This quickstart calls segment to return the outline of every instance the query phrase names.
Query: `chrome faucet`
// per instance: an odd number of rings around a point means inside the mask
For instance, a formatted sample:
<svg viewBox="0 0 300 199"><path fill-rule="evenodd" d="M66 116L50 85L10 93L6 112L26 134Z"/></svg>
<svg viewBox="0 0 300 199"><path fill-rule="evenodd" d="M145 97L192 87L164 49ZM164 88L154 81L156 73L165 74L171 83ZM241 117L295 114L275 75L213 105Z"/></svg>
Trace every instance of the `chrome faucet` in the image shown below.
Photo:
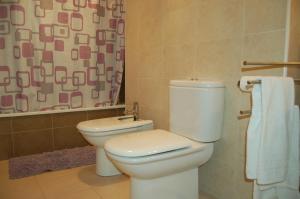
<svg viewBox="0 0 300 199"><path fill-rule="evenodd" d="M123 119L133 118L135 122L136 121L139 119L139 106L138 102L134 102L133 105L132 109L129 109L128 111L128 109L124 111L124 114L125 116L120 117L119 120L125 120ZM128 115L129 114L131 115Z"/></svg>
<svg viewBox="0 0 300 199"><path fill-rule="evenodd" d="M132 112L134 117L134 121L138 120L139 118L139 106L138 102L134 102L133 104L133 108Z"/></svg>

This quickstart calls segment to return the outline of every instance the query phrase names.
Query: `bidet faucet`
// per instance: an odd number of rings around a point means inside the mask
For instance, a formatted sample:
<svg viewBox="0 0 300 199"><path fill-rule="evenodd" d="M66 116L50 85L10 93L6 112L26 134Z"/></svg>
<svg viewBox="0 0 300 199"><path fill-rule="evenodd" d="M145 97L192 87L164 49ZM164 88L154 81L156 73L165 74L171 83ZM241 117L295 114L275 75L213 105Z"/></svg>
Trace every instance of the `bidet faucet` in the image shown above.
<svg viewBox="0 0 300 199"><path fill-rule="evenodd" d="M139 106L138 102L134 102L133 104L133 108L132 112L134 117L134 121L138 120L139 118Z"/></svg>

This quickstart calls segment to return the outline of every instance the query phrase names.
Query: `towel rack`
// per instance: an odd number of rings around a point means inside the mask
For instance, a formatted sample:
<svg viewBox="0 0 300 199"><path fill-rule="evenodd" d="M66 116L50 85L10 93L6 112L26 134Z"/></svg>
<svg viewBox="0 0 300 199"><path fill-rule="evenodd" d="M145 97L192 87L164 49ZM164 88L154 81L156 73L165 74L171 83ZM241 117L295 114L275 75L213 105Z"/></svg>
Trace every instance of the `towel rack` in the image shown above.
<svg viewBox="0 0 300 199"><path fill-rule="evenodd" d="M241 70L244 71L261 70L272 69L276 68L289 67L300 67L300 62L259 62L243 61ZM247 67L250 66L252 67Z"/></svg>
<svg viewBox="0 0 300 199"><path fill-rule="evenodd" d="M260 84L261 82L261 80L251 80L247 81L247 83L248 85L246 86L251 87L255 84ZM299 82L300 84L300 79L294 79L294 82L298 84ZM240 85L240 79L237 84L238 88Z"/></svg>
<svg viewBox="0 0 300 199"><path fill-rule="evenodd" d="M252 67L246 67L242 68L242 71L252 70L263 69L270 69L282 67L300 67L300 62L297 61L293 62L259 62L243 61L242 64L244 66L254 66ZM243 118L251 116L251 110L241 110L238 118L244 119ZM251 87L255 84L260 84L261 82L261 80L254 80L250 81L247 81L247 85L246 88L250 88ZM294 80L296 84L300 84L300 79L294 79ZM240 87L240 81L238 81L238 87Z"/></svg>
<svg viewBox="0 0 300 199"><path fill-rule="evenodd" d="M251 110L240 110L240 114L239 118L243 118L251 116ZM249 88L253 86L255 84L261 84L261 80L248 80L247 83L247 88ZM299 82L300 84L300 79L294 79L294 81L298 83ZM238 88L240 85L240 81L238 81Z"/></svg>
<svg viewBox="0 0 300 199"><path fill-rule="evenodd" d="M300 62L257 62L243 61L243 65L245 66L250 65L254 65L258 66L256 65L267 66L265 65L274 66L299 66L300 68Z"/></svg>

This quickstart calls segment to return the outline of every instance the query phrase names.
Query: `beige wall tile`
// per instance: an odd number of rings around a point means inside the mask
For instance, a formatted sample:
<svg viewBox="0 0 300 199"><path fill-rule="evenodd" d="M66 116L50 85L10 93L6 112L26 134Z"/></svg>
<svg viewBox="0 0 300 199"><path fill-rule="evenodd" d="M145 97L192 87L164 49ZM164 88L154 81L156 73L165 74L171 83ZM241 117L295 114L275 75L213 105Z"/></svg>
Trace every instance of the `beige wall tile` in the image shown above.
<svg viewBox="0 0 300 199"><path fill-rule="evenodd" d="M195 1L193 0L166 0L165 6L166 12L171 12L179 10L184 10L189 9L194 5Z"/></svg>
<svg viewBox="0 0 300 199"><path fill-rule="evenodd" d="M162 39L164 44L167 45L175 45L192 44L195 42L196 34L196 21L194 15L190 13L195 11L194 7L190 4L186 6L183 6L183 9L179 9L164 13L164 17L161 19L163 20L162 25ZM170 1L167 2L170 3Z"/></svg>
<svg viewBox="0 0 300 199"><path fill-rule="evenodd" d="M195 42L203 42L219 40L240 38L243 33L243 21L242 2L244 1L238 0L212 0L208 1L194 1L194 12L199 13L195 15L195 26L197 27L195 31L196 33Z"/></svg>
<svg viewBox="0 0 300 199"><path fill-rule="evenodd" d="M265 33L257 34L249 34L245 36L244 41L244 59L248 60L252 60L261 61L265 60L282 61L284 57L285 32L284 30L280 30L278 31L274 31Z"/></svg>
<svg viewBox="0 0 300 199"><path fill-rule="evenodd" d="M166 76L166 78L173 79L187 79L193 77L194 73L193 69L195 64L196 54L196 45L194 44L185 44L181 45L165 45L163 52L164 60L163 66L167 71L168 76Z"/></svg>
<svg viewBox="0 0 300 199"><path fill-rule="evenodd" d="M292 61L299 61L300 59L300 16L300 2L297 0L291 0L291 13L290 32L289 51L289 60ZM300 70L291 70L294 72L298 72L298 74L296 75L300 76L299 71Z"/></svg>
<svg viewBox="0 0 300 199"><path fill-rule="evenodd" d="M279 29L285 29L287 1L285 0L245 0L245 21L246 33L255 33L271 31Z"/></svg>
<svg viewBox="0 0 300 199"><path fill-rule="evenodd" d="M163 51L162 47L152 47L150 48L141 50L141 53L139 53L140 61L135 70L137 70L137 76L140 78L158 78L165 77L166 75L166 71L164 67L163 66ZM135 59L135 57L132 58Z"/></svg>
<svg viewBox="0 0 300 199"><path fill-rule="evenodd" d="M163 8L163 4L164 2L160 0L153 0L151 1L143 1L140 12L141 12L140 27L139 37L141 50L153 47L156 47L161 46L162 40L162 29L161 29L163 21L162 22ZM146 12L150 14L146 15L142 14ZM146 29L147 31L140 32Z"/></svg>
<svg viewBox="0 0 300 199"><path fill-rule="evenodd" d="M142 107L146 107L150 105L151 105L151 108L156 109L161 109L161 108L163 105L161 99L162 88L160 85L160 79L144 78L139 78L138 81L138 85L137 100Z"/></svg>
<svg viewBox="0 0 300 199"><path fill-rule="evenodd" d="M217 79L225 81L225 79L230 79L234 78L237 80L240 75L240 67L242 51L242 39L237 39L231 40L232 39L224 40L220 40L208 42L199 43L197 47L196 58L194 72L198 78L211 79Z"/></svg>
<svg viewBox="0 0 300 199"><path fill-rule="evenodd" d="M126 28L125 30L126 38L125 42L127 47L127 43L130 43L132 46L132 50L134 51L138 49L140 49L140 41L139 37L141 18L141 8L140 10L141 5L143 2L142 1L128 0L129 1L124 1L132 6L129 7L128 5L126 8L126 13L133 13L130 15L126 14ZM126 49L126 53L125 57L130 51L130 49ZM126 65L128 64L126 61Z"/></svg>
<svg viewBox="0 0 300 199"><path fill-rule="evenodd" d="M137 67L139 67L136 61L139 57L138 54L134 54L136 55L131 58L131 56L127 56L126 59L127 60L132 60L127 62L126 61L126 65L131 67L127 67L126 70L125 79L126 77L125 92L126 90L125 95L126 100L125 101L127 110L131 105L132 105L134 101L137 101L138 81L137 74Z"/></svg>
<svg viewBox="0 0 300 199"><path fill-rule="evenodd" d="M284 57L285 34L284 30L276 31L258 34L252 34L246 35L244 39L243 60L251 61L255 60L256 61L283 61ZM279 69L274 68L274 69L261 70L257 70L249 71L242 74L246 75L279 75L279 76L283 74L283 68L277 68Z"/></svg>
<svg viewBox="0 0 300 199"><path fill-rule="evenodd" d="M289 61L300 61L300 11L300 2L297 0L292 0L291 13L290 33L289 52ZM288 76L299 79L300 77L300 66L296 66L298 67L292 67L288 68ZM296 104L300 105L300 87L299 83L297 83L296 88Z"/></svg>

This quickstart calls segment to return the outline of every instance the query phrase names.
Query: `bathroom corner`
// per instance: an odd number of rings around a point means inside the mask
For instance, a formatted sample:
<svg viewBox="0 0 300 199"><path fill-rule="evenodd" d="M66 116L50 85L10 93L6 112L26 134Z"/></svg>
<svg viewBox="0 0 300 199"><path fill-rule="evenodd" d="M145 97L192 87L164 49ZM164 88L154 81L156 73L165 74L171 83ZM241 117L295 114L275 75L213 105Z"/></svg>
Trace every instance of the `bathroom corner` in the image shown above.
<svg viewBox="0 0 300 199"><path fill-rule="evenodd" d="M126 45L127 49L126 58L126 104L131 105L133 101L138 101L141 106L141 114L144 119L152 118L156 128L168 129L169 125L168 81L174 79L188 79L192 78L205 79L220 79L224 81L226 88L224 125L223 138L215 144L215 150L211 160L199 168L199 190L208 193L219 199L238 199L242 198L247 199L252 198L252 182L247 180L245 176L245 136L248 120L238 120L239 110L247 109L250 105L250 95L241 93L236 85L242 74L241 69L242 60L252 60L263 61L267 60L284 61L287 7L287 1L281 0L275 2L268 0L261 1L243 0L218 1L172 0L162 1L158 0L144 2L127 0L127 26L126 30L127 38ZM246 75L283 75L283 68L269 70L249 71L245 72Z"/></svg>

